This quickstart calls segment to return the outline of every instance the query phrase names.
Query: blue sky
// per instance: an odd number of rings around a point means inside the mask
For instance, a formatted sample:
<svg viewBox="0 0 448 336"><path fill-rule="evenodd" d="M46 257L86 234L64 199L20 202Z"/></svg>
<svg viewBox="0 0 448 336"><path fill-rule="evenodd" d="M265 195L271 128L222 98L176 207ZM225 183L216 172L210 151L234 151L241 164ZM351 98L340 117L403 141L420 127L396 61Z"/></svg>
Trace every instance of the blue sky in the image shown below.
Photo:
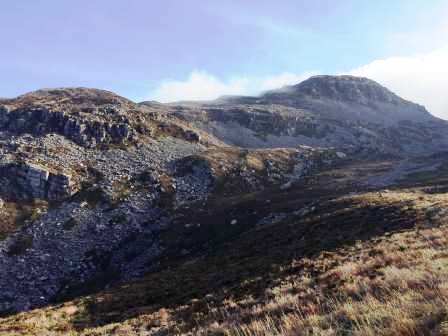
<svg viewBox="0 0 448 336"><path fill-rule="evenodd" d="M12 97L38 88L80 86L108 89L135 100L154 99L169 101L181 99L210 99L222 94L256 94L263 90L299 81L313 74L328 74L351 73L372 77L406 97L427 105L438 115L448 114L448 104L443 96L448 83L443 81L444 74L448 79L448 69L443 58L448 55L448 1L436 0L339 0L279 0L275 1L255 0L222 1L176 0L153 1L145 0L82 0L72 1L50 0L3 1L0 13L0 38L2 42L0 53L0 96Z"/></svg>

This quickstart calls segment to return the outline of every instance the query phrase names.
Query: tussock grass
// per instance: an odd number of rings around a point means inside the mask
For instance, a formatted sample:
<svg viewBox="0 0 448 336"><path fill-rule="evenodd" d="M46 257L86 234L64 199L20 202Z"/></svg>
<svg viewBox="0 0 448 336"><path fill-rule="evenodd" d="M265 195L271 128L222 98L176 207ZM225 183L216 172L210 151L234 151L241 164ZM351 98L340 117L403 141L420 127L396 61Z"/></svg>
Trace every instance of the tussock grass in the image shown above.
<svg viewBox="0 0 448 336"><path fill-rule="evenodd" d="M270 290L275 295L269 302L235 313L227 320L231 323L223 327L228 335L391 335L447 335L448 305L448 259L445 252L447 245L447 227L438 229L428 229L419 234L413 232L398 234L374 246L364 247L353 256L357 261L345 261L316 279L311 286L299 281ZM415 249L412 253L400 251L400 246L404 239L410 244L408 249ZM435 246L426 236L438 237L439 241ZM372 251L382 251L381 257L369 257ZM335 286L334 290L321 292L329 286ZM249 316L249 322L245 322L244 316ZM308 293L312 295L295 294L291 293Z"/></svg>

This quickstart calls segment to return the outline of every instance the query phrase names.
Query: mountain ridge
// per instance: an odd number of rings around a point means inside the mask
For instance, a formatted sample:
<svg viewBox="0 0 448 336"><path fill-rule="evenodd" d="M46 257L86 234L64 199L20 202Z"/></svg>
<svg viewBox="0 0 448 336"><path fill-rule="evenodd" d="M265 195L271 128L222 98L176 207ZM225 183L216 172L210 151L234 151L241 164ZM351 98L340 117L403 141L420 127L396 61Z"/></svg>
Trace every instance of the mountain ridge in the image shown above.
<svg viewBox="0 0 448 336"><path fill-rule="evenodd" d="M149 101L135 102L108 90L83 87L70 87L48 88L32 91L18 96L14 98L4 98L0 101L4 103L19 101L37 101L41 98L46 98L54 97L61 100L65 99L82 98L87 99L100 98L104 99L109 98L112 104L114 100L118 101L140 105L151 104L157 104L170 106L174 105L195 104L200 105L230 102L233 103L268 104L275 100L278 104L278 100L285 99L285 95L304 96L313 96L313 98L330 98L336 101L350 100L361 105L368 105L368 100L381 101L396 104L409 104L420 108L421 114L430 114L424 106L402 98L377 82L365 77L360 77L349 75L316 75L293 85L289 85L276 89L270 90L256 96L221 96L215 100L203 101L199 100L195 101L185 101L166 103L162 103L155 101ZM280 102L280 106L286 102Z"/></svg>
<svg viewBox="0 0 448 336"><path fill-rule="evenodd" d="M361 147L369 147L374 151L388 152L396 155L400 152L408 154L412 152L419 153L439 148L446 140L445 132L446 122L431 115L423 106L404 100L379 84L368 79L349 76L316 76L304 81L294 86L272 91L258 97L223 97L215 101L173 104L169 105L172 114L189 122L229 144L244 147L287 147L302 144L314 146L327 146L341 148L351 147L354 152Z"/></svg>
<svg viewBox="0 0 448 336"><path fill-rule="evenodd" d="M380 101L396 104L407 104L414 105L420 109L423 114L430 114L424 106L402 98L377 82L365 77L360 77L348 75L315 75L297 84L284 86L284 87L267 91L257 96L224 96L217 99L217 102L226 101L232 102L266 104L270 103L274 101L281 104L288 100L288 96L311 96L314 98L329 98L333 100L350 100L361 105L368 105L369 101Z"/></svg>

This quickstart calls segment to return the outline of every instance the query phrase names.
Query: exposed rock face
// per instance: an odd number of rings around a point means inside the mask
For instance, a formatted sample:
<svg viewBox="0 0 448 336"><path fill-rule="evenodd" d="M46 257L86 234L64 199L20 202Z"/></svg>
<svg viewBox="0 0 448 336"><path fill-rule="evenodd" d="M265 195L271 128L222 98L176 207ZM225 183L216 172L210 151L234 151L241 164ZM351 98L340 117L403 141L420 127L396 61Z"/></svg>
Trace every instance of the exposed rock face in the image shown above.
<svg viewBox="0 0 448 336"><path fill-rule="evenodd" d="M207 120L213 122L230 124L236 124L245 128L252 130L258 137L262 138L270 134L276 136L282 136L282 135L295 137L300 136L306 136L320 138L324 137L329 131L329 126L325 123L321 123L314 117L302 111L298 111L287 107L261 106L245 106L241 105L229 106L213 106L205 108L202 112L206 114ZM202 120L197 120L197 115L190 116L191 109L173 112L180 118L186 118L191 121L199 123Z"/></svg>
<svg viewBox="0 0 448 336"><path fill-rule="evenodd" d="M192 142L201 142L201 136L187 124L182 124L179 119L166 118L166 108L160 104L136 104L126 99L107 91L81 88L67 89L43 90L34 92L12 99L0 101L0 131L15 135L30 134L36 137L40 137L50 134L58 134L84 147L93 148L99 145L117 144L124 145L135 143L138 136L148 137L169 136L180 138Z"/></svg>
<svg viewBox="0 0 448 336"><path fill-rule="evenodd" d="M40 167L30 164L15 167L17 179L18 184L25 190L29 190L29 192L33 198L42 199L46 198L47 182L48 184L49 173L48 171Z"/></svg>
<svg viewBox="0 0 448 336"><path fill-rule="evenodd" d="M119 122L107 122L96 120L82 120L62 111L52 111L44 107L27 107L9 111L5 106L0 111L0 128L13 134L21 134L28 133L38 136L50 133L56 133L64 136L81 145L89 146L93 146L97 144L119 143L133 139L134 133L129 124L129 120L123 116Z"/></svg>
<svg viewBox="0 0 448 336"><path fill-rule="evenodd" d="M18 186L17 190L13 190L14 196L23 199L38 199L54 201L61 201L71 196L77 191L77 187L73 181L70 175L59 173L50 172L48 169L40 166L28 163L24 163L22 164L14 164L3 168L2 170L5 177L10 179L13 185Z"/></svg>
<svg viewBox="0 0 448 336"><path fill-rule="evenodd" d="M72 180L70 175L64 174L50 174L48 180L46 188L47 192L47 199L52 201L55 200L61 200L73 195L76 190L77 190Z"/></svg>

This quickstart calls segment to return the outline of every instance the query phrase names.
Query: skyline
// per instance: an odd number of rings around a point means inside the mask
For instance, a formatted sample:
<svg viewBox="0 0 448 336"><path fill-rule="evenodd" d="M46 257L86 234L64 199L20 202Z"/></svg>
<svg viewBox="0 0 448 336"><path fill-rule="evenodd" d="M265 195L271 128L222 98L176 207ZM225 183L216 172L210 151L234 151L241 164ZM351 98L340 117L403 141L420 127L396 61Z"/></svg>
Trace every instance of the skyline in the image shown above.
<svg viewBox="0 0 448 336"><path fill-rule="evenodd" d="M443 96L448 82L448 43L444 40L448 33L448 23L444 22L448 11L448 2L436 0L428 4L419 0L390 2L383 0L372 3L365 1L342 1L336 7L328 0L310 2L289 0L276 2L249 0L243 3L235 1L184 2L173 0L166 1L162 4L133 0L125 2L98 0L94 2L82 0L75 4L63 3L53 0L4 3L0 17L0 35L5 47L0 56L0 96L12 97L41 88L81 86L110 90L136 101L155 100L164 102L194 99L211 99L227 94L256 95L263 91L297 83L311 75L322 74L351 74L371 78L403 97L426 106L431 113L448 119L448 99Z"/></svg>

